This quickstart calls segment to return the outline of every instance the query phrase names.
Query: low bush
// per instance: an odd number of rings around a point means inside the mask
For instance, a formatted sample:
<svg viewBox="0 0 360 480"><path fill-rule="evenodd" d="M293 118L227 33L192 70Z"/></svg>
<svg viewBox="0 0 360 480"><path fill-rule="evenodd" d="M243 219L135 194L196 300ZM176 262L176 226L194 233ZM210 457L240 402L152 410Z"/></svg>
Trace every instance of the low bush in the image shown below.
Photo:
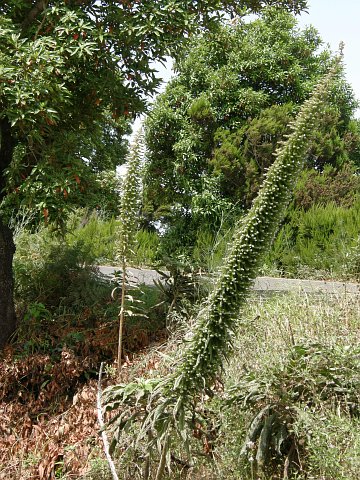
<svg viewBox="0 0 360 480"><path fill-rule="evenodd" d="M104 218L100 212L92 211L78 209L74 212L67 225L68 232L66 236L66 240L69 245L75 245L81 243L91 256L93 261L97 264L114 264L116 254L115 243L115 234L118 221L113 218Z"/></svg>
<svg viewBox="0 0 360 480"><path fill-rule="evenodd" d="M308 170L304 170L301 174L296 184L294 203L296 208L307 210L315 205L320 205L324 206L330 203L332 203L338 206L348 208L352 207L358 198L360 190L360 177L351 163L345 163L341 169L337 169L329 165L325 166L324 170L320 172L314 169Z"/></svg>
<svg viewBox="0 0 360 480"><path fill-rule="evenodd" d="M288 220L281 229L265 262L265 268L276 271L285 276L304 278L328 278L347 279L356 278L356 260L357 240L360 234L360 201L358 198L352 207L348 208L331 203L324 205L314 205L307 210L297 209L290 211Z"/></svg>
<svg viewBox="0 0 360 480"><path fill-rule="evenodd" d="M117 250L116 245L116 230L119 224L119 219L103 217L99 212L78 209L72 216L67 225L67 229L66 240L69 245L75 245L80 242L92 257L94 263L98 265L116 265L118 261L116 254ZM159 235L155 232L140 229L136 234L136 245L133 254L132 262L133 266L150 266L156 264L159 258L159 246L160 240Z"/></svg>
<svg viewBox="0 0 360 480"><path fill-rule="evenodd" d="M17 237L16 253L14 261L14 267L16 287L16 297L17 303L26 304L37 302L44 304L46 308L54 309L62 305L74 309L92 305L105 295L108 290L105 283L96 275L96 269L93 265L94 258L88 246L80 240L69 244L62 238L55 236L46 229L41 229L36 233L23 232Z"/></svg>

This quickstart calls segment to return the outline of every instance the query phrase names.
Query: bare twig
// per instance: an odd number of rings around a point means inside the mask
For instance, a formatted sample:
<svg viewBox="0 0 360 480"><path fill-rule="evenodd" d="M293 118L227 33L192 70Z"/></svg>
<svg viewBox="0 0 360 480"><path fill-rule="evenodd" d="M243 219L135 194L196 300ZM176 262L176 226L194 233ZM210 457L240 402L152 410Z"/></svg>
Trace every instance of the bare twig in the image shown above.
<svg viewBox="0 0 360 480"><path fill-rule="evenodd" d="M21 24L23 30L33 23L36 18L45 10L47 3L45 0L40 0L36 2L36 3L27 15L25 19L23 20L22 25Z"/></svg>
<svg viewBox="0 0 360 480"><path fill-rule="evenodd" d="M36 40L45 23L46 19L46 16L44 15L42 20L40 24L34 37L34 40ZM44 11L47 8L48 0L44 0Z"/></svg>
<svg viewBox="0 0 360 480"><path fill-rule="evenodd" d="M104 429L105 424L104 423L102 411L101 400L102 393L101 388L101 383L103 368L104 363L102 362L100 366L98 381L97 404L97 412L99 425L100 425L102 441L103 441L105 455L112 475L113 480L120 480L116 472L115 466L109 452L109 445L105 430Z"/></svg>

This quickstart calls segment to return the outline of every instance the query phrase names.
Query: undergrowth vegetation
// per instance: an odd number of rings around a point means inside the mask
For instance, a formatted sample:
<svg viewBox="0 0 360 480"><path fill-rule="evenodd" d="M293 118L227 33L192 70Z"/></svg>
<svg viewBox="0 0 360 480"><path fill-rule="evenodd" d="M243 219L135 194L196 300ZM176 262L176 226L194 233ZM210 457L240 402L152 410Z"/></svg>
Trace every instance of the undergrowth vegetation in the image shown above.
<svg viewBox="0 0 360 480"><path fill-rule="evenodd" d="M18 330L0 356L0 366L0 478L17 480L59 478L77 478L98 462L97 458L102 449L98 439L98 426L96 413L97 375L101 361L107 362L108 382L115 372L113 362L116 355L117 341L119 301L112 299L111 294L114 284L100 275L94 264L94 256L88 244L80 239L69 241L44 228L34 233L21 229L17 232L17 249L14 265L16 285L16 301L19 324ZM160 342L167 337L165 313L167 302L160 291L143 285L132 294L140 298L147 312L146 318L135 315L128 318L124 326L123 355L125 369L130 367L134 353L142 350L155 341Z"/></svg>
<svg viewBox="0 0 360 480"><path fill-rule="evenodd" d="M265 260L264 270L278 275L302 278L349 279L358 280L360 272L356 260L358 240L360 236L360 202L357 198L351 207L338 206L333 202L322 205L313 205L308 210L298 209L290 210L286 222L281 229L270 251Z"/></svg>
<svg viewBox="0 0 360 480"><path fill-rule="evenodd" d="M192 432L191 444L194 454L191 459L182 453L181 440L172 443L172 453L168 460L169 469L163 478L177 480L187 479L228 480L279 479L354 480L358 478L360 437L359 430L360 394L359 374L360 360L360 300L358 296L320 296L301 294L261 295L253 294L240 320L240 332L235 342L234 355L219 379L211 399L206 398L197 408L197 419ZM126 480L144 478L143 473L147 463L146 451L139 448L129 448L140 431L131 427L125 434L115 456L120 477ZM133 368L130 380L144 376L144 387L151 385L151 379L166 374L169 360L178 347L179 337L176 333L162 349L151 349ZM85 477L89 480L111 480L110 474L103 465L102 476L98 476L99 465ZM152 367L144 371L145 362Z"/></svg>
<svg viewBox="0 0 360 480"><path fill-rule="evenodd" d="M353 480L358 477L360 440L359 431L360 305L358 296L324 297L303 295L253 296L242 314L232 359L216 382L211 398L198 405L190 441L194 455L191 459L184 456L179 440L174 440L164 479L231 479L279 478ZM19 480L52 476L65 479L112 480L99 441L95 408L97 387L96 378L100 362L106 361L104 388L114 382L118 304L110 299L111 286L98 276L91 264L94 257L83 242L66 243L44 229L34 234L24 232L18 235L16 260L17 304L22 320L20 328L1 358L0 412L2 416L0 453L0 478ZM145 289L142 299L149 318L129 318L125 325L123 381L131 386L135 378L144 377L146 386L152 378L167 375L170 360L179 348L180 338L192 328L191 319L201 294L190 266L184 263L173 265L172 275L180 275L175 283L168 279L169 290ZM129 447L138 431L135 426L125 433L121 447L116 450L115 460L121 479L141 479L147 460L146 451Z"/></svg>
<svg viewBox="0 0 360 480"><path fill-rule="evenodd" d="M359 462L359 435L360 379L359 375L360 349L359 298L317 297L302 295L272 297L259 302L253 299L248 308L247 314L254 322L246 325L237 342L237 352L227 371L224 397L227 408L221 414L223 422L217 452L221 459L222 478L232 479L273 478L356 479ZM338 425L343 425L338 431L338 437L334 434Z"/></svg>
<svg viewBox="0 0 360 480"><path fill-rule="evenodd" d="M74 330L84 328L91 330L97 325L105 323L115 331L116 327L115 322L119 308L119 302L111 297L111 292L115 285L108 278L102 277L94 263L94 257L89 245L81 240L69 243L66 238L56 236L46 229L40 229L37 233L22 232L17 239L17 249L14 264L17 307L21 318L20 329L17 335L33 343L37 330L43 337L46 332L45 324L51 329L56 338L61 325L73 325ZM140 290L136 290L134 294L140 296L149 317L140 321L136 315L127 322L126 330L131 331L126 342L136 344L136 331L140 326L150 334L158 330L164 322L164 306L161 292L156 292L153 288L142 286ZM107 342L110 349L115 348L115 340L109 338ZM159 307L151 308L159 303ZM140 348L143 342L139 341Z"/></svg>
<svg viewBox="0 0 360 480"><path fill-rule="evenodd" d="M262 274L298 278L349 280L360 280L360 263L358 258L360 229L360 200L355 198L351 206L342 206L332 202L324 204L314 204L308 209L293 207L289 208L287 216L262 267ZM132 265L141 267L166 266L168 270L173 263L185 261L194 268L209 272L216 271L221 265L234 229L228 221L223 224L215 234L206 229L199 229L193 246L187 249L181 254L176 253L171 258L163 253L163 236L156 231L140 230L136 233L136 246L131 261ZM102 218L99 213L78 210L69 223L69 233L65 236L68 249L72 248L90 264L107 265L116 265L116 228L119 221Z"/></svg>
<svg viewBox="0 0 360 480"><path fill-rule="evenodd" d="M318 296L299 294L252 296L240 320L240 331L235 343L234 355L218 382L212 400L198 406L197 417L201 422L194 425L191 441L195 456L190 460L181 454L182 445L175 443L170 461L171 470L163 478L172 479L242 480L295 478L299 479L353 480L358 479L360 438L359 432L360 300L358 296ZM45 478L47 473L55 472L55 478L81 478L88 480L112 480L98 440L98 429L95 411L96 375L100 355L109 359L103 386L112 384L115 371L110 360L115 356L115 348L105 356L112 334L103 329L82 332L85 338L81 339L77 325L77 335L67 335L66 343L57 350L52 347L33 353L17 350L16 342L7 350L1 362L1 404L2 422L0 478L22 479ZM167 373L169 361L178 348L181 334L191 328L182 309L182 324L164 344L159 336L157 345L138 354L130 355L123 367L123 382L130 384L136 378L142 377L150 379ZM143 478L141 473L146 463L146 451L128 448L138 431L131 428L126 434L115 458L120 477L126 480ZM42 330L33 335L45 338L46 322L53 322L46 311L39 309L28 314L43 316ZM60 335L61 323L57 323L56 329Z"/></svg>

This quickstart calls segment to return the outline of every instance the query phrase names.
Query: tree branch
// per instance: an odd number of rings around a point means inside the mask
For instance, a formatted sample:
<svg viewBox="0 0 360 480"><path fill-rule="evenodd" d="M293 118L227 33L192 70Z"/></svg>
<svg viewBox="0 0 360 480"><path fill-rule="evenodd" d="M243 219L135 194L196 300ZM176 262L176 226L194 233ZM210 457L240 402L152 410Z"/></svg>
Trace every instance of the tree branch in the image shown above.
<svg viewBox="0 0 360 480"><path fill-rule="evenodd" d="M36 18L44 11L47 5L47 0L38 0L28 14L21 24L23 32L29 25L31 25Z"/></svg>
<svg viewBox="0 0 360 480"><path fill-rule="evenodd" d="M45 10L47 6L48 0L38 0L33 7L29 12L26 17L23 21L21 25L23 31L32 24L37 17ZM94 2L94 0L70 0L67 2L69 6L86 6Z"/></svg>

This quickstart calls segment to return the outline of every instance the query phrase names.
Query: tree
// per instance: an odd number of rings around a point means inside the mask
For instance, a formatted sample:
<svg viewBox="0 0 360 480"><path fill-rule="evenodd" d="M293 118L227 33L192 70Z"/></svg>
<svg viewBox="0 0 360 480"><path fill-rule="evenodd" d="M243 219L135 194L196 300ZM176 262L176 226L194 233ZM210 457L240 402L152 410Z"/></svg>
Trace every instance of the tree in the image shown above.
<svg viewBox="0 0 360 480"><path fill-rule="evenodd" d="M16 203L15 198L19 193L22 201L39 209L46 223L61 218L68 212L68 196L85 193L84 181L91 171L91 163L84 156L108 127L124 131L124 121L145 109L146 95L155 91L159 82L151 65L154 60L163 60L166 54L175 54L190 35L203 29L214 28L223 14L233 15L246 7L258 12L266 4L276 4L297 11L306 5L305 0L253 0L233 1L208 0L203 2L116 0L98 1L92 0L4 0L0 7L0 140L0 201L2 206L0 224L0 348L15 328L15 316L12 297L12 258L14 251L12 234L7 225L7 216Z"/></svg>
<svg viewBox="0 0 360 480"><path fill-rule="evenodd" d="M319 51L322 41L314 28L298 29L296 19L289 13L269 7L257 20L249 21L246 17L196 38L176 63L177 74L157 100L146 122L146 138L149 151L145 212L155 220L161 219L174 238L186 238L189 244L193 243L199 224L203 230L208 220L194 215L199 198L208 199L207 210L216 214L218 204L236 205L238 209L247 210L255 197L265 173L274 160L272 153L275 145L289 133L288 125L329 63L332 54L327 50ZM337 164L348 150L346 139L351 117L356 104L351 88L340 78L334 89L320 128L309 156L309 165L318 168L325 163ZM181 225L181 232L171 233ZM217 228L212 215L210 223Z"/></svg>

